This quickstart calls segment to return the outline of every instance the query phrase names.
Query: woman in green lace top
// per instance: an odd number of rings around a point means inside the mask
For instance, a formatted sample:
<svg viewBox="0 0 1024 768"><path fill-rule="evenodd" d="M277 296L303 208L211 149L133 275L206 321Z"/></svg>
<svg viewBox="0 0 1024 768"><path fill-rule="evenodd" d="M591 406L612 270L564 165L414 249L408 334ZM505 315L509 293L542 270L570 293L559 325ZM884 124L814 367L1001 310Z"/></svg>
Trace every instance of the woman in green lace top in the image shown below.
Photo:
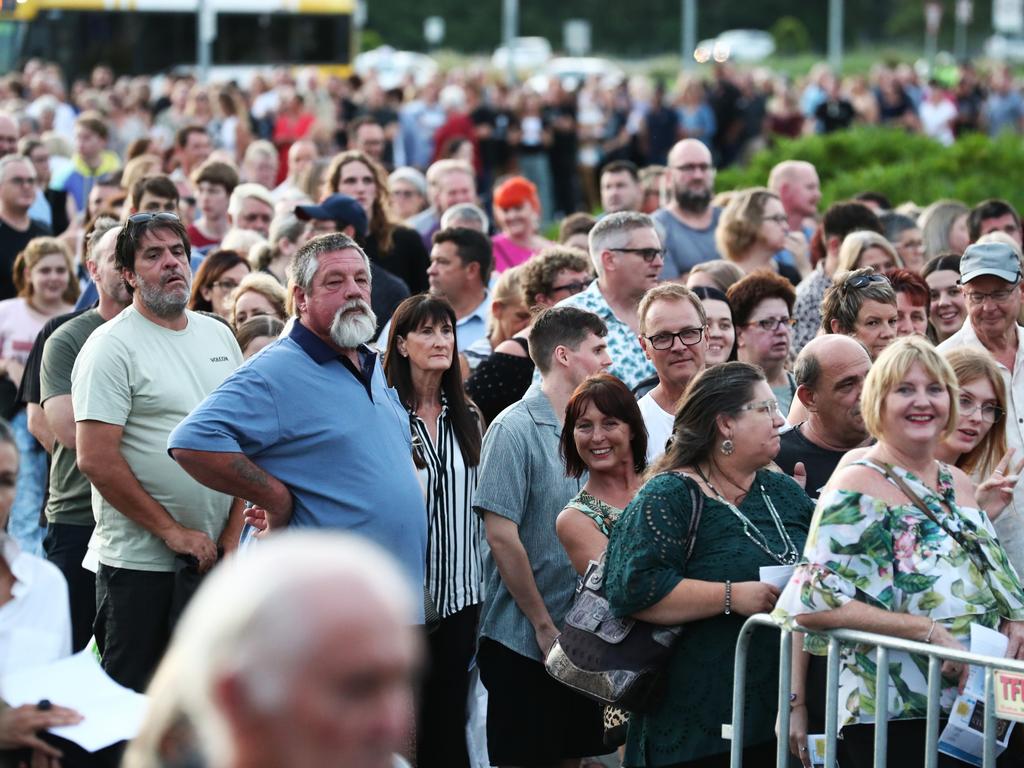
<svg viewBox="0 0 1024 768"><path fill-rule="evenodd" d="M746 616L772 610L780 590L760 580L759 567L796 564L813 512L811 502L798 484L785 475L765 469L779 451L779 428L785 423L761 369L743 362L726 362L698 374L684 394L674 422L671 445L612 531L606 558L605 590L614 613L666 625L686 624L667 671L669 682L667 697L653 714L631 714L624 766L729 766L729 742L722 739L721 726L731 720L733 661L737 637ZM777 708L778 634L763 632L752 643L747 671L744 765L774 765L774 722ZM685 539L692 511L689 490L695 485L703 495L703 508L692 554L685 560Z"/></svg>
<svg viewBox="0 0 1024 768"><path fill-rule="evenodd" d="M878 442L858 461L836 472L820 498L802 561L780 598L773 616L788 629L858 629L957 649L968 645L972 623L1003 631L1009 638L1007 656L1024 658L1024 590L985 512L979 509L972 481L959 469L935 460L937 446L958 424L958 384L953 370L925 339L900 338L880 354L866 379L861 404L865 425ZM842 732L839 761L846 768L871 766L875 712L875 648L844 646L840 660L839 701ZM922 765L928 685L925 659L890 650L888 763L906 767ZM946 663L943 668L943 709L947 712L967 671L962 665ZM800 654L794 661L794 721L804 717ZM826 651L821 636L809 636L804 647L814 654Z"/></svg>

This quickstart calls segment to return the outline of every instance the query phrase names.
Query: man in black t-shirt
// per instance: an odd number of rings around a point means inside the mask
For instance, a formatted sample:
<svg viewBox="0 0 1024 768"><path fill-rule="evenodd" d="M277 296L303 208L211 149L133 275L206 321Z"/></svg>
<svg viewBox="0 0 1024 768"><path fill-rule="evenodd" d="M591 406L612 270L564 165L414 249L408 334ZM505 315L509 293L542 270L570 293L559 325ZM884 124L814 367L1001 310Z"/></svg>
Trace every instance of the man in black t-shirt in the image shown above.
<svg viewBox="0 0 1024 768"><path fill-rule="evenodd" d="M860 411L860 394L871 363L867 352L859 342L848 336L833 334L815 338L804 347L797 359L794 370L797 386L796 395L809 414L807 419L782 435L781 446L776 462L783 471L791 475L797 462L803 462L807 474L805 490L809 497L816 499L845 453L863 444L869 438Z"/></svg>
<svg viewBox="0 0 1024 768"><path fill-rule="evenodd" d="M0 300L11 298L17 295L12 276L13 265L17 256L33 238L50 235L50 230L44 223L30 218L28 212L35 200L37 177L34 166L26 156L10 154L0 158Z"/></svg>

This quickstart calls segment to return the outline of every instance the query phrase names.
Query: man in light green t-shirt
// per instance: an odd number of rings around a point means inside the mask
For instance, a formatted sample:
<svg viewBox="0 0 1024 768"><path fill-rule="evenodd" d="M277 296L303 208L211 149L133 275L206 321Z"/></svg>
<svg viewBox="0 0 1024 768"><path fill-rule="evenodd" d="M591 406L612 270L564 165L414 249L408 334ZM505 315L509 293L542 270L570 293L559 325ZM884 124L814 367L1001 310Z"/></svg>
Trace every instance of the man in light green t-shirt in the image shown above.
<svg viewBox="0 0 1024 768"><path fill-rule="evenodd" d="M203 574L216 562L218 545L236 541L241 524L241 508L232 509L232 498L199 485L167 455L168 433L242 362L240 351L229 328L220 321L186 310L191 282L187 233L175 215L163 213L132 216L117 238L116 259L133 304L97 330L87 340L75 364L71 380L79 467L93 484L92 503L96 526L91 547L98 554L96 636L105 670L122 685L143 691L167 644L174 622Z"/></svg>

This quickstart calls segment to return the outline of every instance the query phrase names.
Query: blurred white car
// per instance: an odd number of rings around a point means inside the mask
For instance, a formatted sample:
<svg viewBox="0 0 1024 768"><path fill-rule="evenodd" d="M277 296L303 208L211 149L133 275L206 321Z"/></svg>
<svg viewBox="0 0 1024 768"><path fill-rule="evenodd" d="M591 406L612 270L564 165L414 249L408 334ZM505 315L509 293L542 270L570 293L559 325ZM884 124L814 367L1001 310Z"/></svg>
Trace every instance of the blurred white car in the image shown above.
<svg viewBox="0 0 1024 768"><path fill-rule="evenodd" d="M775 43L771 34L761 30L730 30L720 34L716 38L700 41L694 52L694 58L698 63L734 61L745 63L760 62L775 53Z"/></svg>
<svg viewBox="0 0 1024 768"><path fill-rule="evenodd" d="M514 40L513 46L512 61L516 71L534 72L549 61L552 56L552 49L550 44L544 37L519 37ZM492 55L491 63L494 68L500 70L507 70L509 65L509 48L503 45L497 48Z"/></svg>
<svg viewBox="0 0 1024 768"><path fill-rule="evenodd" d="M430 57L421 53L396 50L389 46L381 46L356 56L353 64L355 72L361 76L374 75L380 86L386 90L400 86L412 75L416 86L422 86L432 80L437 73L439 65Z"/></svg>
<svg viewBox="0 0 1024 768"><path fill-rule="evenodd" d="M996 60L1017 62L1024 61L1024 36L996 34L988 38L983 45L986 57Z"/></svg>
<svg viewBox="0 0 1024 768"><path fill-rule="evenodd" d="M613 63L605 59L594 57L559 57L551 60L535 75L528 80L528 85L538 92L546 91L551 80L556 78L566 90L575 91L586 81L593 77L597 77L604 88L612 88L620 84L625 78L625 72Z"/></svg>

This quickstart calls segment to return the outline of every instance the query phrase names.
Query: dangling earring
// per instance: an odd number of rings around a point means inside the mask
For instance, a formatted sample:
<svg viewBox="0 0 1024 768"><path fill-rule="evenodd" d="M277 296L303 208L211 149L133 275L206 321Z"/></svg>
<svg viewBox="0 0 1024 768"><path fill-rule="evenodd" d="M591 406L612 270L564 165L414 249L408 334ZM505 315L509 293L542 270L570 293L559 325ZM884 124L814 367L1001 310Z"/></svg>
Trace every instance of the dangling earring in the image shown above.
<svg viewBox="0 0 1024 768"><path fill-rule="evenodd" d="M727 437L722 443L720 447L722 454L728 456L734 453L735 447L733 441Z"/></svg>

